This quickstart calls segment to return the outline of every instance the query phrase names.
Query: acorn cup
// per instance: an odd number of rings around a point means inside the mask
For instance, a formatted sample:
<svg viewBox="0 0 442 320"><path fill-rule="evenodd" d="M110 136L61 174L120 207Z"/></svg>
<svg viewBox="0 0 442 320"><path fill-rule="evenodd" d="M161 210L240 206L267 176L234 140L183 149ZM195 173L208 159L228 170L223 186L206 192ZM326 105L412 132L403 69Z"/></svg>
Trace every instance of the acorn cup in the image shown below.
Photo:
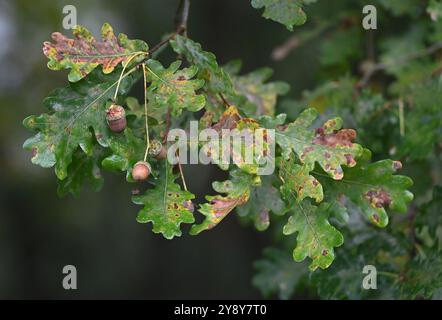
<svg viewBox="0 0 442 320"><path fill-rule="evenodd" d="M108 125L112 132L119 133L125 130L127 123L125 115L125 109L121 106L116 104L112 104L106 111L106 118Z"/></svg>
<svg viewBox="0 0 442 320"><path fill-rule="evenodd" d="M158 160L161 160L166 159L167 155L167 151L160 141L156 140L152 140L150 143L148 154Z"/></svg>
<svg viewBox="0 0 442 320"><path fill-rule="evenodd" d="M132 176L135 181L143 181L147 180L151 172L151 169L150 164L144 161L140 161L136 163L132 170Z"/></svg>

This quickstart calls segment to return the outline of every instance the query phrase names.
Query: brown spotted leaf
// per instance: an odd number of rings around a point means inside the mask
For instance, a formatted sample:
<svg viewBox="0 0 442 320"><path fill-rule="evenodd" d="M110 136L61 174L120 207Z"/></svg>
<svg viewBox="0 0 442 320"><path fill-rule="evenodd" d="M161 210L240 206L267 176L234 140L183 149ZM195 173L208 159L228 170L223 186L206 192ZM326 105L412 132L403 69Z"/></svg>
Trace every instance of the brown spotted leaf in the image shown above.
<svg viewBox="0 0 442 320"><path fill-rule="evenodd" d="M369 150L365 149L363 154L356 167L344 169L344 179L338 181L330 179L327 175L323 175L319 173L314 173L320 181L323 186L326 193L329 197L337 199L344 196L357 206L367 218L374 224L380 227L385 227L388 223L388 216L385 210L389 209L401 212L405 212L408 204L413 198L413 194L407 189L411 187L413 181L408 177L394 174L397 170L401 169L402 165L399 161L385 160L369 163L371 155Z"/></svg>
<svg viewBox="0 0 442 320"><path fill-rule="evenodd" d="M171 239L182 234L179 226L183 223L193 223L194 219L191 201L195 197L192 193L182 190L180 186L175 181L178 177L173 174L171 165L163 163L159 177L154 181L155 185L153 189L147 190L145 194L133 197L133 203L145 206L140 211L136 220L140 223L144 223L153 222L153 233L162 233L166 239Z"/></svg>
<svg viewBox="0 0 442 320"><path fill-rule="evenodd" d="M188 68L180 69L181 61L174 61L168 68L164 68L160 62L150 59L147 63L147 80L151 82L147 90L148 99L153 108L166 110L170 108L172 115L179 116L184 108L195 113L205 106L205 96L196 93L197 90L201 89L204 84L204 80L194 78L198 70L196 66L192 66Z"/></svg>
<svg viewBox="0 0 442 320"><path fill-rule="evenodd" d="M315 163L318 163L324 171L328 173L333 179L338 180L343 179L343 170L342 166L352 167L356 165L356 158L360 156L362 152L362 147L352 141L356 138L356 132L351 129L341 129L342 121L340 118L335 118L328 121L319 128L314 130L310 128L317 116L317 111L314 109L307 109L292 123L276 131L276 142L282 147L282 154L284 158L288 159L292 150L297 154L302 164L306 166L309 170L313 170Z"/></svg>
<svg viewBox="0 0 442 320"><path fill-rule="evenodd" d="M252 221L256 229L260 231L266 230L270 224L270 212L277 215L283 215L286 211L285 202L281 199L281 195L277 188L273 186L272 182L277 179L273 176L261 176L262 184L252 189L249 201L241 206L237 207L237 213L243 220Z"/></svg>
<svg viewBox="0 0 442 320"><path fill-rule="evenodd" d="M300 262L309 257L312 261L309 267L312 272L318 268L325 269L329 267L335 258L334 248L342 245L344 241L343 236L328 220L330 213L330 204L325 202L316 207L307 201L296 204L293 208L293 214L289 219L287 223L284 227L283 232L286 236L297 232L296 241L296 246L293 252L293 257L295 261ZM291 198L290 193L285 194L286 200Z"/></svg>
<svg viewBox="0 0 442 320"><path fill-rule="evenodd" d="M201 205L199 210L206 218L201 224L193 225L189 234L196 235L203 231L211 229L219 223L233 210L237 207L246 203L249 199L252 187L260 184L260 178L238 170L231 173L231 179L221 182L214 182L213 185L214 190L220 193L225 193L226 196L217 195L215 196L206 196L206 198L209 202Z"/></svg>
<svg viewBox="0 0 442 320"><path fill-rule="evenodd" d="M223 129L227 129L231 130L237 127L237 124L241 117L238 110L235 106L231 106L225 111L224 111L220 118L218 122L211 127L211 128L215 130L219 133L221 133Z"/></svg>
<svg viewBox="0 0 442 320"><path fill-rule="evenodd" d="M234 106L230 106L223 114L218 122L210 128L217 132L217 136L208 138L208 143L203 143L201 149L211 163L217 164L224 170L229 169L229 164L233 163L239 168L247 173L265 175L272 174L274 170L274 148L275 138L273 134L265 128L261 128L258 122L251 118L244 118L240 116L238 109Z"/></svg>
<svg viewBox="0 0 442 320"><path fill-rule="evenodd" d="M323 200L323 191L322 186L316 178L310 175L310 171L308 167L302 165L296 164L292 156L289 160L281 159L279 162L279 176L284 185L281 187L295 193L297 201L300 202L307 197L314 199L319 203Z"/></svg>
<svg viewBox="0 0 442 320"><path fill-rule="evenodd" d="M70 82L77 82L83 78L101 64L104 74L111 73L119 63L128 63L134 54L141 53L137 57L146 56L148 49L147 44L140 40L129 40L126 35L121 34L117 37L114 33L112 28L109 24L105 23L101 30L102 40L97 40L87 29L82 26L76 26L73 30L74 39L71 39L58 32L52 33L52 38L53 42L44 42L43 47L43 52L49 58L48 67L52 70L56 70L71 69L68 77Z"/></svg>
<svg viewBox="0 0 442 320"><path fill-rule="evenodd" d="M229 74L233 82L235 92L240 96L246 97L246 101L242 103L241 108L243 110L255 110L254 114L255 116L266 115L274 115L277 101L279 95L284 95L288 93L290 87L287 83L279 81L265 83L272 76L273 72L271 68L262 68L247 74L243 75L238 74L241 68L241 61L232 61L223 67ZM246 106L243 104L249 104L252 106Z"/></svg>

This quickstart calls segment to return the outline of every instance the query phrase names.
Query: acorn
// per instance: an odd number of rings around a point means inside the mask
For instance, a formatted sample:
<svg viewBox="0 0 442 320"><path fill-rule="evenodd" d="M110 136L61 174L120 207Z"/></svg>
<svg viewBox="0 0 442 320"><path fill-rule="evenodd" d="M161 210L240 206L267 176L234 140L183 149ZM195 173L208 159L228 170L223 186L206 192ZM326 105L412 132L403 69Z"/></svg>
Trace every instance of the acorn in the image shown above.
<svg viewBox="0 0 442 320"><path fill-rule="evenodd" d="M125 114L125 109L121 106L116 104L112 104L106 111L106 118L109 128L114 132L119 133L125 130L127 124Z"/></svg>
<svg viewBox="0 0 442 320"><path fill-rule="evenodd" d="M132 176L135 181L143 181L147 180L151 172L151 169L150 164L144 161L140 161L136 163L132 170Z"/></svg>
<svg viewBox="0 0 442 320"><path fill-rule="evenodd" d="M156 140L152 140L150 143L148 152L150 156L156 158L154 159L161 160L166 159L167 155L167 153L166 149L160 141Z"/></svg>

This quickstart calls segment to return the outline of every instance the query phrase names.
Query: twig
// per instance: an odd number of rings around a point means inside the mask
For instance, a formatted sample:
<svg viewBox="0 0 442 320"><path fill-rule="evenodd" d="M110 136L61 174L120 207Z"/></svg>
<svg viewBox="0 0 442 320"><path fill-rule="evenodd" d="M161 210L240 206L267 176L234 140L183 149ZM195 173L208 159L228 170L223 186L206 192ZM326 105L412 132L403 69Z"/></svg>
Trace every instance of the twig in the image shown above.
<svg viewBox="0 0 442 320"><path fill-rule="evenodd" d="M179 34L184 34L184 36L187 36L187 27L190 8L190 0L180 0L180 1L175 18L175 25L176 33Z"/></svg>
<svg viewBox="0 0 442 320"><path fill-rule="evenodd" d="M224 104L225 104L226 107L230 107L231 106L229 102L228 102L222 93L219 93L219 96Z"/></svg>
<svg viewBox="0 0 442 320"><path fill-rule="evenodd" d="M402 138L405 134L405 129L404 112L404 104L402 100L403 99L399 99L398 101L399 115L400 133L400 134Z"/></svg>
<svg viewBox="0 0 442 320"><path fill-rule="evenodd" d="M319 36L332 25L330 22L325 22L320 25L311 31L307 31L298 35L294 35L290 37L282 44L273 49L271 55L271 59L275 61L280 61L284 59L293 51L307 42Z"/></svg>
<svg viewBox="0 0 442 320"><path fill-rule="evenodd" d="M175 17L175 26L176 30L165 39L160 42L151 48L148 52L151 58L152 54L161 49L164 45L168 44L171 40L175 38L177 34L183 34L187 37L187 27L190 5L190 0L181 0Z"/></svg>
<svg viewBox="0 0 442 320"><path fill-rule="evenodd" d="M434 44L422 50L409 55L401 59L394 61L395 66L404 64L415 59L418 59L433 54L442 48L442 41ZM371 79L374 74L378 72L386 69L392 66L391 64L381 63L377 63L367 69L362 78L356 85L357 88L362 88L366 86Z"/></svg>
<svg viewBox="0 0 442 320"><path fill-rule="evenodd" d="M160 42L153 47L149 50L149 54L151 55L155 52L162 48L165 44L168 44L170 40L171 40L175 37L177 33L175 32L173 33L165 39Z"/></svg>
<svg viewBox="0 0 442 320"><path fill-rule="evenodd" d="M150 145L149 135L148 120L147 100L147 79L146 70L146 66L143 62L142 67L143 67L144 85L144 107L145 117L146 145L145 153L144 158L144 162L146 162Z"/></svg>

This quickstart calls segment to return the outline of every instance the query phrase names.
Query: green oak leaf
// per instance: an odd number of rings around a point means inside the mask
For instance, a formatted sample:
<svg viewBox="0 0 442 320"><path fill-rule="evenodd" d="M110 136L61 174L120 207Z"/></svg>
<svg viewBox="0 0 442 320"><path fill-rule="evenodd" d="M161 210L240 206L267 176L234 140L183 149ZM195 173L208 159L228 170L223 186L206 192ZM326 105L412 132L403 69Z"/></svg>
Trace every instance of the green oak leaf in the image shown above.
<svg viewBox="0 0 442 320"><path fill-rule="evenodd" d="M286 83L282 81L265 83L273 74L273 70L269 68L262 68L245 75L238 75L241 68L241 61L233 61L223 67L229 74L233 82L234 88L237 95L243 96L247 99L248 103L252 104L256 111L254 116L267 115L274 115L277 101L278 95L286 95L291 87ZM240 106L248 111L251 107Z"/></svg>
<svg viewBox="0 0 442 320"><path fill-rule="evenodd" d="M298 262L302 261L309 257L312 261L309 267L312 272L318 268L325 269L331 265L335 257L334 251L334 247L338 247L342 245L344 241L342 234L333 226L329 223L328 219L330 214L330 203L322 203L318 206L311 205L309 202L305 201L300 203L295 204L293 208L293 214L289 219L283 230L284 235L289 235L297 232L297 243L293 253L294 260ZM290 193L285 194L286 199L290 199L294 196Z"/></svg>
<svg viewBox="0 0 442 320"><path fill-rule="evenodd" d="M314 199L319 203L323 200L323 191L322 186L316 178L311 175L309 168L304 165L296 164L293 158L288 159L290 160L280 159L279 164L279 174L280 178L283 183L282 188L287 189L286 192L295 192L297 200L299 203L307 197Z"/></svg>
<svg viewBox="0 0 442 320"><path fill-rule="evenodd" d="M279 299L287 300L291 297L300 281L307 276L307 269L305 263L298 263L294 262L289 253L279 249L273 248L265 248L263 254L263 258L255 262L254 266L257 272L253 278L253 285L259 289L264 296L268 298L277 293Z"/></svg>
<svg viewBox="0 0 442 320"><path fill-rule="evenodd" d="M85 154L83 150L78 149L74 152L71 164L69 166L67 172L67 178L63 180L58 180L58 186L57 191L60 196L64 196L71 192L77 198L80 194L81 189L87 182L94 191L100 191L104 182L100 169L102 159L106 156L107 152L105 149L99 147L98 145L94 144L92 154L89 156Z"/></svg>
<svg viewBox="0 0 442 320"><path fill-rule="evenodd" d="M112 153L102 161L102 167L109 170L126 171L127 173L127 177L128 181L132 181L131 172L134 165L143 158L145 152L146 144L144 140L134 135L134 134L130 128L126 128L123 134L110 136L108 142L109 147Z"/></svg>
<svg viewBox="0 0 442 320"><path fill-rule="evenodd" d="M272 178L268 176L261 176L262 184L252 189L250 195L250 200L241 206L237 207L237 213L241 218L253 221L254 224L257 230L262 231L266 230L270 224L270 211L277 215L282 215L286 212L285 203L282 201L281 196L277 188L272 185Z"/></svg>
<svg viewBox="0 0 442 320"><path fill-rule="evenodd" d="M202 88L204 84L204 80L197 79L193 79L199 69L195 66L179 70L182 61L175 61L166 69L162 66L160 62L151 59L147 62L148 74L147 72L148 81L151 82L147 90L147 94L150 104L154 108L166 109L170 108L173 115L177 116L181 114L182 110L185 109L194 112L198 111L205 106L205 97L196 93L196 91Z"/></svg>
<svg viewBox="0 0 442 320"><path fill-rule="evenodd" d="M292 150L297 154L302 164L308 167L312 171L316 162L334 179L339 180L343 178L343 172L342 165L352 167L356 165L355 159L362 154L362 146L352 142L356 137L356 132L351 129L341 129L342 125L342 120L338 118L331 119L327 121L319 128L315 130L309 129L318 115L316 109L307 109L293 122L283 128L276 131L276 142L281 146L283 157L287 159L290 155Z"/></svg>
<svg viewBox="0 0 442 320"><path fill-rule="evenodd" d="M249 200L252 187L260 184L260 178L246 173L242 171L236 170L231 172L231 179L221 182L215 182L212 184L215 191L221 193L225 193L226 196L217 195L215 196L206 196L206 198L209 202L201 205L199 211L201 213L206 217L201 224L193 225L190 232L191 235L197 235L203 231L212 229L226 217L231 212L237 207L243 205Z"/></svg>
<svg viewBox="0 0 442 320"><path fill-rule="evenodd" d="M133 97L127 97L125 100L125 105L127 106L126 115L128 122L129 126L133 125L135 129L140 130L145 130L145 115L144 104L140 104L137 98ZM164 122L163 118L166 113L167 115L167 110L157 110L152 107L148 104L148 122L149 126L156 127L162 122Z"/></svg>
<svg viewBox="0 0 442 320"><path fill-rule="evenodd" d="M286 26L288 30L293 31L293 25L301 25L305 23L308 18L303 10L304 3L308 3L312 1L298 0L252 0L251 3L254 9L258 9L265 8L263 13L263 17L280 23Z"/></svg>
<svg viewBox="0 0 442 320"><path fill-rule="evenodd" d="M113 135L106 122L106 112L107 102L111 99L116 88L120 72L104 75L101 71L96 70L83 80L71 84L67 87L54 90L43 102L49 112L38 116L30 116L22 122L26 128L36 132L35 136L25 141L23 148L32 151L32 163L48 168L54 166L57 177L62 180L67 177L67 169L72 161L72 156L79 146L88 155L92 155L93 145L95 138L101 146L108 147L109 137ZM120 87L120 95L126 95L140 75L132 73L124 78Z"/></svg>
<svg viewBox="0 0 442 320"><path fill-rule="evenodd" d="M183 36L178 35L170 42L174 51L179 54L184 56L190 63L198 67L198 79L205 79L205 88L216 93L221 93L228 94L233 92L233 85L229 75L218 65L215 54L203 50L200 44Z"/></svg>
<svg viewBox="0 0 442 320"><path fill-rule="evenodd" d="M269 129L275 129L279 126L282 126L286 121L287 115L283 113L281 113L275 116L275 117L267 115L259 116L258 121L261 127Z"/></svg>
<svg viewBox="0 0 442 320"><path fill-rule="evenodd" d="M138 223L144 223L153 222L153 233L161 233L166 239L170 239L183 235L179 226L183 223L194 223L193 211L189 208L194 206L189 204L195 195L182 189L175 181L178 177L173 173L171 165L163 163L160 173L153 188L146 191L144 195L133 196L132 201L136 204L145 206L139 211L137 219Z"/></svg>
<svg viewBox="0 0 442 320"><path fill-rule="evenodd" d="M76 82L82 79L95 69L97 66L102 65L103 73L108 74L114 71L115 67L121 63L125 64L129 63L131 58L135 53L144 52L143 57L147 56L148 46L145 42L138 40L129 40L125 34L120 34L117 39L112 28L109 24L105 23L101 29L102 40L97 40L87 29L82 26L77 25L73 30L74 39L70 39L58 32L52 34L53 43L49 42L44 42L43 51L49 60L48 65L49 69L54 70L71 69L68 77L70 82Z"/></svg>
<svg viewBox="0 0 442 320"><path fill-rule="evenodd" d="M403 166L399 161L385 160L369 163L371 156L371 152L364 148L364 153L356 167L344 169L344 174L345 178L340 181L332 180L326 175L319 173L314 173L323 186L326 193L333 198L338 198L343 195L359 208L367 219L377 226L384 227L388 224L388 216L386 212L387 208L400 212L405 212L407 208L407 204L413 199L413 194L407 189L411 187L413 183L409 177L393 174Z"/></svg>

